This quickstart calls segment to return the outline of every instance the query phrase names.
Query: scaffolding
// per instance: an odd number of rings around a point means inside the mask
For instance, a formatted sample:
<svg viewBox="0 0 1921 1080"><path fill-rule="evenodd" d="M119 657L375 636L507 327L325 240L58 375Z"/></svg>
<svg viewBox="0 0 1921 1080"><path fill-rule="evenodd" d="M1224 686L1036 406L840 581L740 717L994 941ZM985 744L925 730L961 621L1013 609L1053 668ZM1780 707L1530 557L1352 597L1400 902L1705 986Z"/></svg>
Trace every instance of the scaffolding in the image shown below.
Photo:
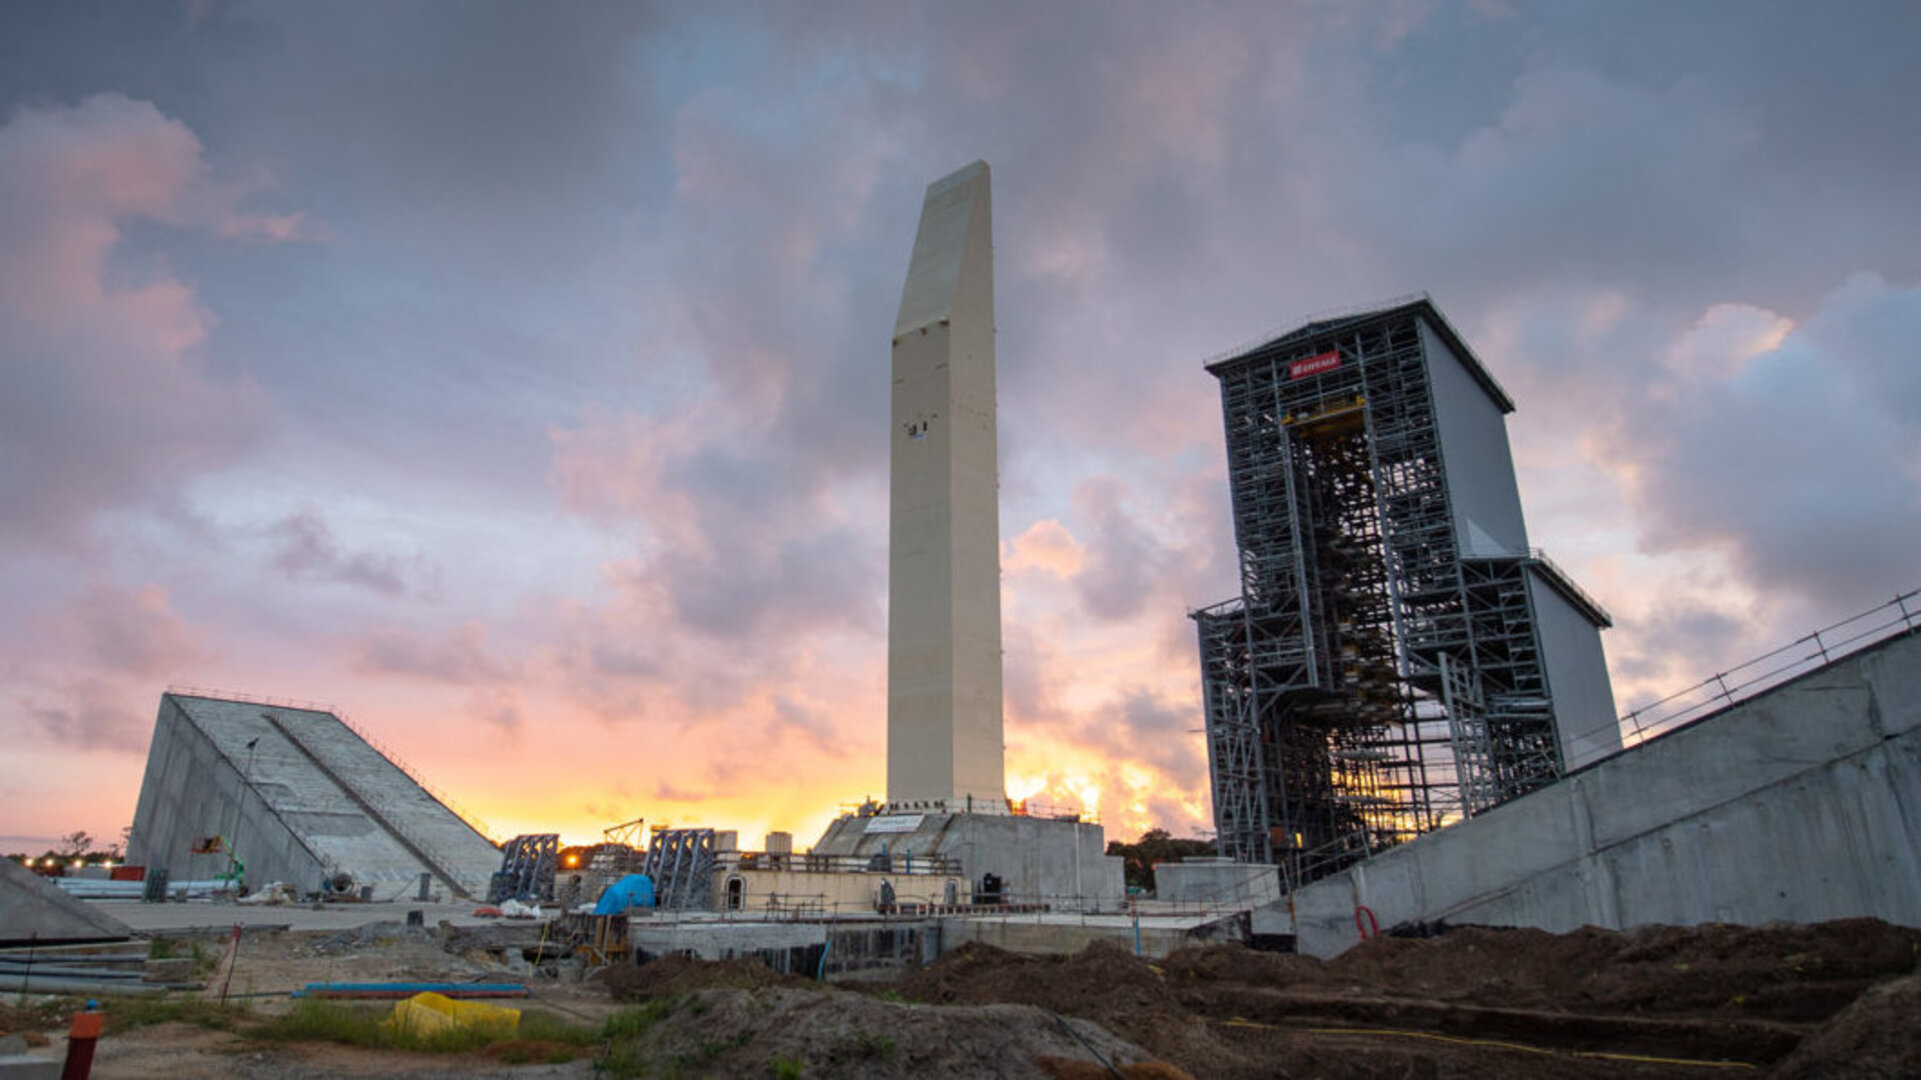
<svg viewBox="0 0 1921 1080"><path fill-rule="evenodd" d="M1220 381L1241 585L1240 597L1196 612L1207 736L1219 848L1230 859L1278 864L1290 889L1372 853L1537 788L1560 776L1562 763L1527 584L1532 553L1464 557L1457 532L1423 324L1446 326L1429 301L1422 299L1398 307L1319 322L1208 366ZM1488 378L1488 394L1511 408Z"/></svg>

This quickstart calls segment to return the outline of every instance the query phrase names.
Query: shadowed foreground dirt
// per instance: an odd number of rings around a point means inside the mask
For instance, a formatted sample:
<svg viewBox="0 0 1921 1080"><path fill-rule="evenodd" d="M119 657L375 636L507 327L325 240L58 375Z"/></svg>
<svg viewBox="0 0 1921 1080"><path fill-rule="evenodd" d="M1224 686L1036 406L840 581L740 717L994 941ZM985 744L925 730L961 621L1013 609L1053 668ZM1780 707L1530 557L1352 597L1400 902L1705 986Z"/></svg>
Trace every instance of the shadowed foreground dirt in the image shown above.
<svg viewBox="0 0 1921 1080"><path fill-rule="evenodd" d="M677 957L597 973L586 982L532 975L529 1006L596 1024L617 1013L647 1017L632 1032L573 1061L512 1065L499 1054L405 1054L314 1043L261 1043L241 1024L217 1031L178 1021L115 1032L102 1041L97 1077L700 1076L939 1077L1557 1077L1903 1077L1921 1075L1921 975L1915 974L1921 932L1867 919L1808 926L1645 928L1623 933L1586 929L1566 935L1463 927L1438 938L1375 940L1331 962L1229 946L1190 949L1151 964L1114 945L1097 944L1072 957L1030 957L970 944L893 983L844 988L776 974L751 959L709 963ZM248 985L267 992L327 978L499 978L502 950L417 930L313 938L291 933L252 943ZM38 1033L58 1051L59 1010L22 1008L0 1007L0 1029ZM286 1007L285 1000L263 995L256 1008L267 1015Z"/></svg>

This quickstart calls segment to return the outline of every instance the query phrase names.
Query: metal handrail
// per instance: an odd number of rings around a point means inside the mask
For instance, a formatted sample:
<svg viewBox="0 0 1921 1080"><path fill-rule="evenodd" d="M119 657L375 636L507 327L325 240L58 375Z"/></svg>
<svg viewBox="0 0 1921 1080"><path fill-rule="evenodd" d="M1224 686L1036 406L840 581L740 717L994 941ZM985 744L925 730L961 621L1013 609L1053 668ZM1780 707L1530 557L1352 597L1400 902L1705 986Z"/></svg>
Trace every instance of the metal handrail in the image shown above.
<svg viewBox="0 0 1921 1080"><path fill-rule="evenodd" d="M908 853L867 856L806 853L716 852L716 864L746 870L793 871L803 873L871 873L879 875L923 877L958 876L963 874L962 860L956 856L927 856Z"/></svg>
<svg viewBox="0 0 1921 1080"><path fill-rule="evenodd" d="M1573 592L1577 598L1598 613L1611 624L1613 620L1610 612L1594 596L1581 586L1569 572L1547 554L1544 549L1532 546L1529 550L1530 557L1547 568L1558 580L1558 584Z"/></svg>
<svg viewBox="0 0 1921 1080"><path fill-rule="evenodd" d="M1921 589L1916 589L1807 635L1619 717L1624 742L1632 746L1691 721L1749 699L1766 690L1921 625Z"/></svg>

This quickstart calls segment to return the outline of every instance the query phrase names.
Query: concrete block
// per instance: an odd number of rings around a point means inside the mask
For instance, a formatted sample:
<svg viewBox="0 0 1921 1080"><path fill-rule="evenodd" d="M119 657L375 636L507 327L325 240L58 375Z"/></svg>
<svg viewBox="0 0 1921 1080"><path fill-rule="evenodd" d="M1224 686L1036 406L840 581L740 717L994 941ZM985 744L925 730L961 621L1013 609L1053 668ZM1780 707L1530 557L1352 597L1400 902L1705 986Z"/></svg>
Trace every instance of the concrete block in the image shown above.
<svg viewBox="0 0 1921 1080"><path fill-rule="evenodd" d="M24 1039L16 1035L0 1036L0 1080L57 1080L62 1075L63 1063L55 1058L30 1054Z"/></svg>
<svg viewBox="0 0 1921 1080"><path fill-rule="evenodd" d="M1250 908L1278 901L1281 895L1279 874L1273 865L1240 863L1226 859L1206 858L1163 864L1154 868L1155 896L1157 900L1187 903L1222 905Z"/></svg>
<svg viewBox="0 0 1921 1080"><path fill-rule="evenodd" d="M1058 910L1113 911L1126 902L1122 859L1105 855L1105 833L1100 825L1048 818L1004 815L930 813L918 816L907 831L867 832L863 825L876 819L849 816L832 823L812 850L816 854L873 858L884 853L890 858L950 857L958 859L970 886L978 886L983 875L991 873L1003 878L1009 901L1050 903Z"/></svg>

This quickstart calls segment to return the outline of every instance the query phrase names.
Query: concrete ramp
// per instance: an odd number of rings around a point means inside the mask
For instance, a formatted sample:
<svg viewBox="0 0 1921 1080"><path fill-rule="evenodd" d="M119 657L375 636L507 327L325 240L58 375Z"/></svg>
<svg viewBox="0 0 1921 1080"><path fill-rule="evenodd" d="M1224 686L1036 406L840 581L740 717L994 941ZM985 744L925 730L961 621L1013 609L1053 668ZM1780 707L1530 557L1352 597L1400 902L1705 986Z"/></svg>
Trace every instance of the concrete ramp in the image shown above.
<svg viewBox="0 0 1921 1080"><path fill-rule="evenodd" d="M1356 944L1369 911L1381 927L1437 921L1569 931L1588 924L1617 929L1646 924L1813 922L1861 915L1921 927L1921 631L1912 631L1794 680L1739 705L1656 738L1471 820L1419 838L1293 894L1299 951L1327 958Z"/></svg>
<svg viewBox="0 0 1921 1080"><path fill-rule="evenodd" d="M0 859L0 945L75 943L127 939L135 934L130 927L82 901L68 896L50 882L36 875L11 859Z"/></svg>
<svg viewBox="0 0 1921 1080"><path fill-rule="evenodd" d="M228 870L228 855L195 853L196 840L224 835L246 868L245 881L255 887L281 880L303 891L316 891L324 880L344 872L383 899L414 895L423 872L444 895L483 896L501 855L492 843L329 711L169 692L163 694L129 847L129 861L167 870L172 880L209 879Z"/></svg>

